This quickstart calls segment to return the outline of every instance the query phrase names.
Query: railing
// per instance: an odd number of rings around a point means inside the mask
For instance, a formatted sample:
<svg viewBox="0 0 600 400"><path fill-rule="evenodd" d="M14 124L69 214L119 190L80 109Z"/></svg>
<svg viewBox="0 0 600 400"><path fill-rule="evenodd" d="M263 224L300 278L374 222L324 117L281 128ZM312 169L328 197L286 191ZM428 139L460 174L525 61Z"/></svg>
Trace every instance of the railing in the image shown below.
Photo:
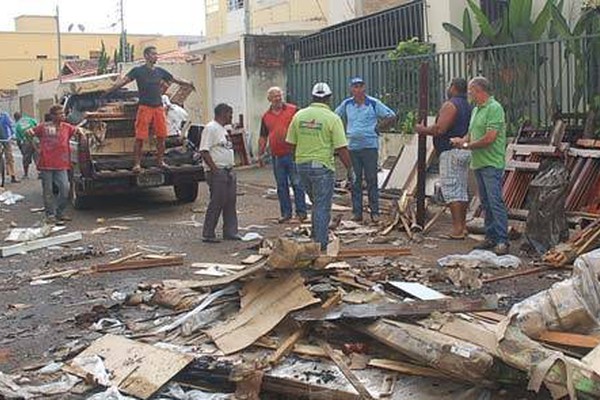
<svg viewBox="0 0 600 400"><path fill-rule="evenodd" d="M348 80L351 76L360 75L366 79L369 93L380 98L403 116L417 109L419 94L418 69L421 63L427 61L430 69L430 112L434 115L445 98L445 90L448 83L453 77L463 77L467 79L480 75L487 77L494 87L494 95L504 106L510 133L515 133L520 123L527 119L539 126L549 126L555 113L583 113L594 97L600 95L600 35L561 40L554 40L440 53L424 56L417 56L394 60L389 59L386 52L382 52L293 63L288 65L288 96L299 104L304 105L310 101L310 88L316 81L325 81L331 84L334 95L334 104L348 96Z"/></svg>
<svg viewBox="0 0 600 400"><path fill-rule="evenodd" d="M335 25L299 39L288 47L288 54L291 59L302 61L325 58L330 58L354 54L361 52L375 52L395 48L399 41L407 40L414 37L424 40L424 13L422 0L415 1L381 12Z"/></svg>

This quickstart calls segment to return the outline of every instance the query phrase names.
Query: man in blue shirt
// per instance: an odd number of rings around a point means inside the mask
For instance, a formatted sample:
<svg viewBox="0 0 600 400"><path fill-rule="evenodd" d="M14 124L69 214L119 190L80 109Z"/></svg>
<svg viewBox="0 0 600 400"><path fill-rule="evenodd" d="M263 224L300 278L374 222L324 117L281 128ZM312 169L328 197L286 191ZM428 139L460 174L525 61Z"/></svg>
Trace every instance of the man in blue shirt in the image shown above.
<svg viewBox="0 0 600 400"><path fill-rule="evenodd" d="M382 128L387 128L396 121L396 114L388 107L379 100L366 94L366 86L364 80L359 77L353 77L350 82L351 97L346 99L334 110L346 123L346 132L353 170L355 174L352 191L353 220L359 222L363 220L362 189L362 179L364 174L367 185L370 212L372 222L377 223L379 218L379 196L377 179L379 138L378 125Z"/></svg>
<svg viewBox="0 0 600 400"><path fill-rule="evenodd" d="M0 156L4 155L6 163L6 171L13 184L19 182L16 177L15 167L11 141L15 134L14 124L8 113L0 110Z"/></svg>

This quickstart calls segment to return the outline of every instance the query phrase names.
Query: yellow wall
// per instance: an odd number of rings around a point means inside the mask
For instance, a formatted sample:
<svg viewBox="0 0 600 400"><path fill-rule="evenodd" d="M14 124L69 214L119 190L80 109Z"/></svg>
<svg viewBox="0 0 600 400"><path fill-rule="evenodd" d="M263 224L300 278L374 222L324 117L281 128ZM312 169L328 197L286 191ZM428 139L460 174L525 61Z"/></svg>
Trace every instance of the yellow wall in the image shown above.
<svg viewBox="0 0 600 400"><path fill-rule="evenodd" d="M327 15L329 15L329 0L310 0L314 3L310 6L307 6L306 0L290 0L278 2L259 4L254 0L250 3L252 32L259 32L270 25L278 25L288 22L294 22L319 21L324 28L327 24ZM219 11L206 15L206 26L207 38L215 38L227 33L227 17L228 13L226 0L219 0ZM318 6L315 2L319 2L320 8ZM294 30L291 26L289 30Z"/></svg>
<svg viewBox="0 0 600 400"><path fill-rule="evenodd" d="M16 89L16 84L31 79L38 79L42 69L44 80L57 77L58 65L58 59L57 38L55 33L31 32L0 32L0 43L2 43L2 50L0 54L0 89ZM81 59L89 59L90 51L99 51L101 47L101 42L104 41L108 54L112 59L113 51L119 46L119 34L111 34L61 33L61 52L64 60L69 56L77 56ZM128 41L134 46L136 59L140 57L144 47L151 45L157 46L159 52L167 52L177 49L177 37L171 36L137 35L127 35ZM46 59L37 59L38 56L46 55Z"/></svg>
<svg viewBox="0 0 600 400"><path fill-rule="evenodd" d="M56 32L56 21L55 17L47 16L23 15L15 18L15 30L19 32Z"/></svg>

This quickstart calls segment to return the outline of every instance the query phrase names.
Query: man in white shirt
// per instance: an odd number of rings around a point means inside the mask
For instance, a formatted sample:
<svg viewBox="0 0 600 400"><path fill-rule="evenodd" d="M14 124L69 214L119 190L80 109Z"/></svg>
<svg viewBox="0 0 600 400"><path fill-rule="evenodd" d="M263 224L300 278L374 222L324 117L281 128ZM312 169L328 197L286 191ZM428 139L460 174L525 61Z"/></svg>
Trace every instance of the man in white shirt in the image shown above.
<svg viewBox="0 0 600 400"><path fill-rule="evenodd" d="M240 240L236 207L236 177L233 171L234 161L234 153L231 141L225 126L231 124L233 111L231 106L221 103L214 108L215 119L208 123L202 132L199 150L203 158L206 175L206 180L209 186L210 194L210 200L206 211L203 229L203 241L209 243L217 243L220 241L216 238L215 231L221 212L223 216L223 239L228 240Z"/></svg>

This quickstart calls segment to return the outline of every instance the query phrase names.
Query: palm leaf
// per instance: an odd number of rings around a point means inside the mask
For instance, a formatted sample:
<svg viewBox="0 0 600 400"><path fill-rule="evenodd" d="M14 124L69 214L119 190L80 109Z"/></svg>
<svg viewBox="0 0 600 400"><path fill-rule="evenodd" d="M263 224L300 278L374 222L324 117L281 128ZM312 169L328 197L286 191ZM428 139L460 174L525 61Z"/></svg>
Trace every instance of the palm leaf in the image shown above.
<svg viewBox="0 0 600 400"><path fill-rule="evenodd" d="M472 47L471 39L459 28L449 23L443 23L442 25L445 30L453 37L457 39L462 42L465 48L469 48Z"/></svg>
<svg viewBox="0 0 600 400"><path fill-rule="evenodd" d="M565 38L570 38L573 36L570 28L567 21L562 14L560 10L556 5L552 4L550 7L551 11L553 24L554 28L559 34Z"/></svg>
<svg viewBox="0 0 600 400"><path fill-rule="evenodd" d="M549 22L552 16L551 8L553 4L550 0L547 0L545 5L536 18L533 25L532 30L532 40L536 41L540 40L542 36L546 30Z"/></svg>
<svg viewBox="0 0 600 400"><path fill-rule="evenodd" d="M468 8L465 8L465 9L463 13L463 31L466 37L468 38L470 47L472 47L473 39L473 31L471 19L470 14Z"/></svg>
<svg viewBox="0 0 600 400"><path fill-rule="evenodd" d="M493 41L495 34L495 32L489 20L485 14L478 5L477 6L473 0L467 0L470 8L474 15L482 34L488 38Z"/></svg>

